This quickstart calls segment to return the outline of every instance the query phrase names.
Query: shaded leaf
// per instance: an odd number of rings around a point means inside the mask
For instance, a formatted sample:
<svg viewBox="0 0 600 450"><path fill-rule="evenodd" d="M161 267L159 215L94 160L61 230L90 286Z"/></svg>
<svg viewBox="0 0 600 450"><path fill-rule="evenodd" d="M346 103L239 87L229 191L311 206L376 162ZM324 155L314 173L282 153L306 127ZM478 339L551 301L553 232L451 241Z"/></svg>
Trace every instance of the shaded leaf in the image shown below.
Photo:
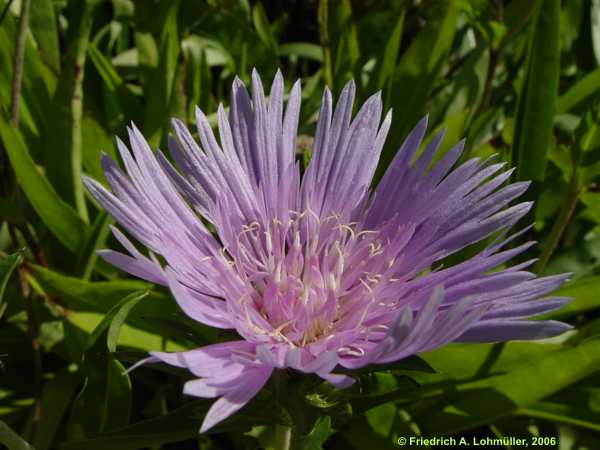
<svg viewBox="0 0 600 450"><path fill-rule="evenodd" d="M315 44L307 42L292 42L279 45L277 49L279 55L282 56L297 56L295 57L310 59L319 62L323 62L323 52L322 48Z"/></svg>
<svg viewBox="0 0 600 450"><path fill-rule="evenodd" d="M267 15L261 2L256 2L252 9L252 20L256 31L260 39L263 43L273 54L277 54L277 41L271 29Z"/></svg>
<svg viewBox="0 0 600 450"><path fill-rule="evenodd" d="M112 220L110 216L104 212L100 212L91 225L89 233L85 242L80 249L77 256L77 262L76 266L79 274L82 279L87 280L89 279L94 269L95 263L97 259L97 250L104 245L105 242L110 230L108 226Z"/></svg>
<svg viewBox="0 0 600 450"><path fill-rule="evenodd" d="M396 23L389 36L380 56L378 58L369 83L369 90L373 91L377 89L382 89L387 85L391 78L396 66L404 25L404 21L406 10L402 9L397 19ZM391 82L384 98L386 106L389 102L388 95L390 94Z"/></svg>
<svg viewBox="0 0 600 450"><path fill-rule="evenodd" d="M143 126L144 133L151 147L157 147L161 141L164 129L167 123L165 112L169 110L180 48L177 19L180 1L161 1L159 15L162 19L161 26L160 49L158 66L153 71L148 84L145 89L147 100L144 113Z"/></svg>
<svg viewBox="0 0 600 450"><path fill-rule="evenodd" d="M11 275L17 266L22 260L22 252L18 252L7 256L0 259L0 316L1 318L5 307L3 300L5 290Z"/></svg>
<svg viewBox="0 0 600 450"><path fill-rule="evenodd" d="M44 387L42 392L40 412L40 421L35 431L33 442L34 447L38 450L46 450L51 446L60 425L61 421L69 406L72 398L75 394L76 390L79 386L82 379L81 374L66 370L56 374Z"/></svg>
<svg viewBox="0 0 600 450"><path fill-rule="evenodd" d="M543 401L518 410L516 414L539 419L543 419L589 429L596 431L600 431L600 414L591 412L582 408L573 405L558 403L547 401Z"/></svg>
<svg viewBox="0 0 600 450"><path fill-rule="evenodd" d="M33 8L31 8L29 22L31 30L34 36L43 59L53 70L57 74L60 70L60 65L59 38L53 0L36 0Z"/></svg>
<svg viewBox="0 0 600 450"><path fill-rule="evenodd" d="M31 205L49 229L65 247L74 252L81 246L85 239L87 231L85 224L73 209L61 199L48 180L38 169L35 163L29 154L20 133L9 125L7 111L2 111L3 118L0 122L0 135L19 183Z"/></svg>
<svg viewBox="0 0 600 450"><path fill-rule="evenodd" d="M83 86L84 73L89 37L95 16L95 10L101 0L86 0L88 1L75 3L75 12L68 30L67 41L69 45L66 56L63 70L53 97L51 108L53 113L48 116L48 126L45 137L44 165L46 170L46 175L57 191L66 202L75 206L79 216L87 222L88 218L83 185L81 177L82 173L82 142Z"/></svg>
<svg viewBox="0 0 600 450"><path fill-rule="evenodd" d="M0 443L1 443L7 446L9 450L34 450L34 448L30 445L9 427L4 421L0 420Z"/></svg>
<svg viewBox="0 0 600 450"><path fill-rule="evenodd" d="M125 426L129 421L131 402L131 384L124 367L109 352L114 351L119 331L129 312L139 301L148 295L147 291L133 293L124 298L108 312L102 321L90 335L83 357L83 366L86 377L83 387L76 399L72 408L68 427L70 439L78 439L95 436L103 432Z"/></svg>
<svg viewBox="0 0 600 450"><path fill-rule="evenodd" d="M425 26L414 39L409 47L402 56L393 74L390 95L390 105L394 111L394 126L392 127L379 163L378 177L389 164L402 141L410 129L418 120L422 116L428 95L432 88L433 83L443 65L445 57L451 46L455 32L455 24L458 8L454 0L444 0L432 6L432 13Z"/></svg>

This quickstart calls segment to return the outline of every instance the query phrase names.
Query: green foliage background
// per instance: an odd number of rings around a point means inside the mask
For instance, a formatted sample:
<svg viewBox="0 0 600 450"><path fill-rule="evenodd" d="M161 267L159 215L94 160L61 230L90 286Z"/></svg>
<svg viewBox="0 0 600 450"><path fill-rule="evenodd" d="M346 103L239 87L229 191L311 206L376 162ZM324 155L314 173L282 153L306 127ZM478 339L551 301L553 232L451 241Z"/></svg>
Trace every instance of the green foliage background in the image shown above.
<svg viewBox="0 0 600 450"><path fill-rule="evenodd" d="M274 424L294 424L299 449L393 449L399 436L547 437L546 448L600 449L600 175L600 0L421 0L391 1L309 0L293 2L234 0L2 0L0 34L0 442L15 450L28 448L74 450L273 448ZM428 111L431 131L448 128L439 155L462 137L467 137L466 157L495 155L517 167L514 178L535 181L527 194L537 204L529 219L536 227L521 239L536 238L539 242L524 258L539 258L534 271L548 274L570 271L573 279L559 293L574 297L570 305L551 316L575 324L575 330L551 342L515 342L493 345L451 345L393 365L359 371L356 387L336 393L309 377L288 379L288 392L276 380L238 414L204 437L196 434L209 402L185 398L180 391L187 374L167 367L148 367L124 375L124 366L141 358L147 350L191 348L227 338L184 318L166 291L126 276L95 257L96 249L119 246L109 236L110 220L81 188L81 173L103 180L98 160L101 150L114 155L113 135L123 136L126 123L134 120L155 148L164 144L172 115L193 123L195 104L209 114L226 101L234 75L247 82L251 68L256 67L266 82L280 67L288 83L300 76L304 82L299 159L308 157L322 88L328 84L336 95L347 80L356 79L359 101L381 89L386 107L394 109L394 120L379 172L385 168L406 133Z"/></svg>

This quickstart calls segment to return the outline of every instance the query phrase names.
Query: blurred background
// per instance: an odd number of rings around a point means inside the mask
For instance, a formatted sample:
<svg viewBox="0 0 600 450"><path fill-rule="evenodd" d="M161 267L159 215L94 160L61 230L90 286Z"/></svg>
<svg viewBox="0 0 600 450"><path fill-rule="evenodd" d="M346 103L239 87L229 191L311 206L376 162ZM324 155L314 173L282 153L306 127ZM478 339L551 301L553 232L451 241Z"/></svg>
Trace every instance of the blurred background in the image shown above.
<svg viewBox="0 0 600 450"><path fill-rule="evenodd" d="M81 184L82 173L103 181L99 160L101 150L114 156L114 136L125 138L125 126L133 120L154 148L165 146L171 116L185 120L194 130L194 108L198 105L215 124L217 105L228 105L230 88L235 75L248 84L253 67L268 85L279 68L289 86L301 77L303 98L297 154L300 161L308 160L323 87L329 85L335 97L348 80L355 79L359 103L381 89L386 109L393 108L393 124L377 174L386 168L405 135L425 113L429 114L429 136L444 126L447 134L436 157L465 136L465 158L494 156L516 167L513 178L534 181L526 196L537 203L527 222L536 225L517 241L538 240L523 259L538 258L532 270L540 274L572 272L572 279L558 294L575 298L569 306L551 316L575 325L574 331L551 343L511 343L504 345L451 345L394 368L360 374L360 396L345 398L311 384L301 402L307 412L306 439L308 449L393 448L399 436L539 437L542 448L600 449L600 226L600 1L596 0L362 0L247 1L239 0L0 0L0 443L19 450L30 442L38 449L252 449L272 446L272 424L286 420L269 387L239 414L207 436L195 435L209 403L184 397L180 390L186 374L166 368L143 368L123 377L123 367L141 358L147 350L193 348L227 337L183 318L166 291L128 277L95 257L97 248L120 248L109 235L110 218L88 197ZM477 249L468 249L447 261L450 265ZM515 448L508 444L488 448Z"/></svg>

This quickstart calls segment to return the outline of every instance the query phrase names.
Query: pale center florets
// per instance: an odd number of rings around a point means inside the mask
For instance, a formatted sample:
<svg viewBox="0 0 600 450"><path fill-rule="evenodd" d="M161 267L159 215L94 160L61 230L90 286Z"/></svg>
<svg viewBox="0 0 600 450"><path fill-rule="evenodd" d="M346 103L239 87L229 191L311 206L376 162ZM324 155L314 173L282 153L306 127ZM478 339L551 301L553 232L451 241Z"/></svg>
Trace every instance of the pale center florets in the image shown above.
<svg viewBox="0 0 600 450"><path fill-rule="evenodd" d="M334 213L320 219L314 212L308 210L301 212L291 212L288 221L273 219L266 226L256 221L244 226L237 234L235 245L227 249L229 260L248 288L248 293L243 300L245 308L252 308L264 322L253 320L253 314L246 313L247 325L256 333L270 335L274 340L287 343L293 346L302 346L350 328L358 328L362 326L370 310L375 306L383 304L377 293L383 281L394 282L390 274L396 256L387 251L389 242L379 231L363 229L356 223L342 221L339 215Z"/></svg>

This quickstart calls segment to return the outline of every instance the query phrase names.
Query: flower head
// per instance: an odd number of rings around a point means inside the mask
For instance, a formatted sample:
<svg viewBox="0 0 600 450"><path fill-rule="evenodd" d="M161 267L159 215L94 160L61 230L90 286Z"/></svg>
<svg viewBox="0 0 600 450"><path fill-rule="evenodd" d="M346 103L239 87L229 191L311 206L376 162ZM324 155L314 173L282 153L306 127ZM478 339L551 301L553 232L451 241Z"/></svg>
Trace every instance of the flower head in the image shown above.
<svg viewBox="0 0 600 450"><path fill-rule="evenodd" d="M263 387L275 368L290 368L301 372L314 373L338 387L351 385L353 378L333 372L337 365L352 369L375 363L386 363L454 341L485 342L548 337L563 332L569 326L554 321L531 321L526 318L562 307L566 299L546 296L566 279L565 275L539 278L525 269L532 261L491 272L533 244L529 243L505 250L511 227L530 210L530 202L506 206L525 191L527 183L505 184L512 172L489 160L471 159L453 169L462 152L463 142L450 149L428 169L444 133L435 135L417 158L416 153L424 137L427 119L421 120L405 140L377 187L371 193L370 184L393 117L389 112L381 123L382 103L378 93L367 100L353 119L354 83L347 83L334 110L330 91L324 91L310 162L302 175L295 154L300 105L300 82L294 83L284 110L284 85L281 73L276 74L267 102L257 73L252 74L252 98L239 80L234 80L229 114L218 107L218 142L203 112L196 110L199 145L181 121L173 120L173 135L169 140L170 161L161 151L153 152L134 125L128 130L131 150L117 141L126 174L108 156L102 156L102 165L112 193L92 179L84 180L90 192L127 232L152 252L146 257L115 227L114 234L129 254L106 250L101 255L109 262L133 275L168 287L183 311L191 318L209 326L235 330L241 339L178 353L152 352L152 359L188 369L198 378L185 384L184 393L200 397L221 397L211 406L200 431L204 431L242 407ZM435 263L461 249L493 235L496 239L473 257L452 267L435 267ZM212 234L200 217L215 227ZM160 254L166 263L161 264L154 254Z"/></svg>

